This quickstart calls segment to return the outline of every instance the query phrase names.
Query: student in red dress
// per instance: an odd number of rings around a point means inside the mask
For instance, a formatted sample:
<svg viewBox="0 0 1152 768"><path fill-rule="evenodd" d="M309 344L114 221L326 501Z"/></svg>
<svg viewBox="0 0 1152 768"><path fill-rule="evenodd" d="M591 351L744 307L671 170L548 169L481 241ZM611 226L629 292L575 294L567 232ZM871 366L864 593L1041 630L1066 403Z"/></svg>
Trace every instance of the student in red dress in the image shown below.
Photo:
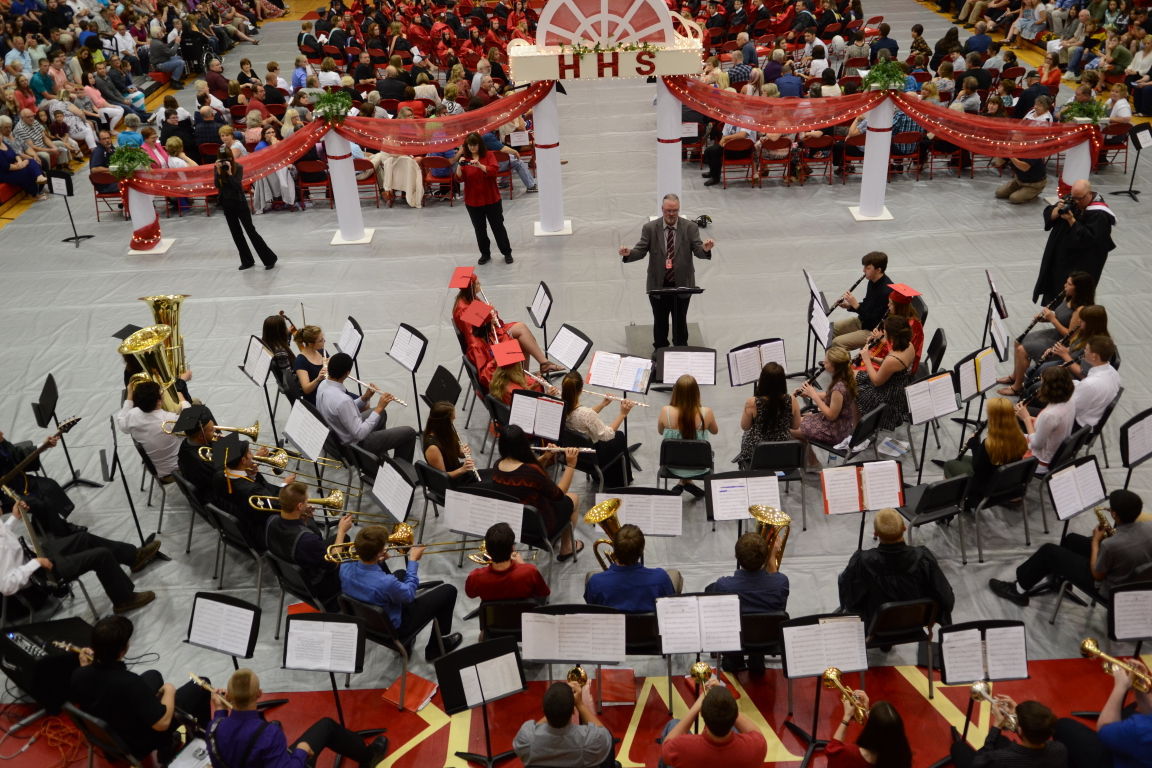
<svg viewBox="0 0 1152 768"><path fill-rule="evenodd" d="M851 700L844 700L842 719L833 737L828 743L825 751L828 768L912 768L912 754L900 715L889 702L879 702L870 708L867 694L861 690L855 690L855 697L868 713L866 721L854 744L843 741L853 718L855 707Z"/></svg>
<svg viewBox="0 0 1152 768"><path fill-rule="evenodd" d="M483 265L491 261L491 244L486 230L490 226L497 245L507 264L513 263L511 247L503 219L501 195L496 182L496 175L499 170L497 157L487 150L479 134L473 132L468 134L457 158L456 177L464 183L464 202L472 222L481 255L478 264Z"/></svg>
<svg viewBox="0 0 1152 768"><path fill-rule="evenodd" d="M760 768L765 760L767 747L765 738L752 720L746 715L740 714L738 706L730 691L713 678L705 684L701 695L683 719L671 721L665 730L659 766L663 768L696 768L700 766L722 766L726 768ZM699 715L703 715L704 731L698 734L690 734L691 727Z"/></svg>
<svg viewBox="0 0 1152 768"><path fill-rule="evenodd" d="M468 575L465 586L466 596L484 601L495 600L537 598L542 604L550 594L550 589L535 565L525 562L519 553L513 551L515 540L514 532L508 524L501 522L493 525L487 530L484 541L486 551L492 560L489 564L473 570Z"/></svg>

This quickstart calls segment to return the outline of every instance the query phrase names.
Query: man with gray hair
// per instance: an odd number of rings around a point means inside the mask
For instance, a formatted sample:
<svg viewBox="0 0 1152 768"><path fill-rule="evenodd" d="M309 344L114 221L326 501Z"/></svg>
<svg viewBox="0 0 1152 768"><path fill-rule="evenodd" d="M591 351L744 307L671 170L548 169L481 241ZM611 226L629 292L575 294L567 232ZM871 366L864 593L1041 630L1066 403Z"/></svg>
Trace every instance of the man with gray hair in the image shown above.
<svg viewBox="0 0 1152 768"><path fill-rule="evenodd" d="M1059 38L1051 39L1046 43L1047 52L1057 54L1059 61L1062 65L1067 65L1071 54L1074 49L1083 47L1087 36L1087 26L1091 19L1091 13L1086 9L1080 11L1075 19L1069 20L1063 26L1063 33Z"/></svg>
<svg viewBox="0 0 1152 768"><path fill-rule="evenodd" d="M13 137L17 144L24 147L26 153L36 155L42 168L52 168L51 157L54 152L58 160L56 164L67 168L70 160L70 153L68 147L62 143L53 141L46 133L43 126L36 120L35 113L29 109L21 109L20 118L13 128Z"/></svg>

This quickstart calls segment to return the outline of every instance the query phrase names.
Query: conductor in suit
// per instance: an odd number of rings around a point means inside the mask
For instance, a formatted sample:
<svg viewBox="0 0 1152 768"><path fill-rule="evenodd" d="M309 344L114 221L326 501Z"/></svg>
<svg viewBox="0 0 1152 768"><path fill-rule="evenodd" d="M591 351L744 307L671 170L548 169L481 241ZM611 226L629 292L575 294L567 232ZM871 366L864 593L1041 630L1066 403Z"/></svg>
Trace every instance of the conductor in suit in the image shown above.
<svg viewBox="0 0 1152 768"><path fill-rule="evenodd" d="M664 195L662 203L662 218L644 224L639 242L630 249L625 245L620 248L619 253L625 263L637 261L648 255L648 265L646 290L651 291L663 288L695 288L693 257L711 259L714 243L712 239L701 241L697 224L679 216L681 202L676 194ZM687 313L691 295L650 295L649 299L652 307L654 324L654 349L668 346L669 315L671 317L673 346L685 346L688 342Z"/></svg>

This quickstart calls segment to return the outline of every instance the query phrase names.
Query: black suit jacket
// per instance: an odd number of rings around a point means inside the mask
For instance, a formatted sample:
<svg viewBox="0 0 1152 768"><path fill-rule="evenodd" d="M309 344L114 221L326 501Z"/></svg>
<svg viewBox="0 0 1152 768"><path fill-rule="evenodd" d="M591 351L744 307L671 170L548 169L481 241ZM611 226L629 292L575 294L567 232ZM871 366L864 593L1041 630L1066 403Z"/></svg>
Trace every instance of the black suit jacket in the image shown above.
<svg viewBox="0 0 1152 768"><path fill-rule="evenodd" d="M648 260L646 290L654 290L664 287L665 239L663 218L659 218L645 224L639 241L623 259L625 263L637 261L648 255ZM693 256L703 259L711 259L712 252L704 249L700 238L698 224L680 216L676 226L676 251L674 259L677 287L695 287Z"/></svg>

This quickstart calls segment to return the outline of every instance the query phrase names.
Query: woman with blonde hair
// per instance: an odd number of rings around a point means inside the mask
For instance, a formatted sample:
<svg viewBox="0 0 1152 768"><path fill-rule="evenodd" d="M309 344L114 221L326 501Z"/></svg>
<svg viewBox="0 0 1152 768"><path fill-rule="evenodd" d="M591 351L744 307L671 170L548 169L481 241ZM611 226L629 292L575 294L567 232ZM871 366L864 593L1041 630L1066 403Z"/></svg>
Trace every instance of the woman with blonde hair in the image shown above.
<svg viewBox="0 0 1152 768"><path fill-rule="evenodd" d="M748 96L762 96L763 86L763 71L758 68L753 68L749 76L749 80L741 89L742 94Z"/></svg>
<svg viewBox="0 0 1152 768"><path fill-rule="evenodd" d="M983 497L989 481L996 468L1022 459L1028 450L1028 441L1014 412L1012 404L1007 398L995 397L987 401L987 426L982 440L979 433L973 435L966 444L965 451L971 453L945 463L943 469L946 479L962 475L970 476L965 505L971 507Z"/></svg>
<svg viewBox="0 0 1152 768"><path fill-rule="evenodd" d="M463 106L458 103L459 89L457 84L453 83L448 83L444 89L444 95L439 105L440 112L445 115L456 115L465 113Z"/></svg>
<svg viewBox="0 0 1152 768"><path fill-rule="evenodd" d="M671 394L671 403L660 410L658 418L658 429L664 440L708 440L708 434L718 434L718 426L712 409L701 405L700 387L694 377L685 373L677 379ZM687 491L697 499L705 497L704 490L692 483L690 478L708 473L708 470L668 470L681 479L677 487L677 492Z"/></svg>
<svg viewBox="0 0 1152 768"><path fill-rule="evenodd" d="M319 85L323 88L332 87L339 87L341 76L337 69L334 59L330 55L322 60L320 71L317 76Z"/></svg>
<svg viewBox="0 0 1152 768"><path fill-rule="evenodd" d="M834 347L827 351L823 364L824 370L833 377L827 390L817 390L812 382L807 382L799 389L798 394L809 399L817 408L819 412L803 415L799 428L791 430L792 438L808 441L813 440L832 445L838 444L850 435L858 419L857 398L857 382L851 367L850 353L842 347ZM814 458L810 451L810 459Z"/></svg>

